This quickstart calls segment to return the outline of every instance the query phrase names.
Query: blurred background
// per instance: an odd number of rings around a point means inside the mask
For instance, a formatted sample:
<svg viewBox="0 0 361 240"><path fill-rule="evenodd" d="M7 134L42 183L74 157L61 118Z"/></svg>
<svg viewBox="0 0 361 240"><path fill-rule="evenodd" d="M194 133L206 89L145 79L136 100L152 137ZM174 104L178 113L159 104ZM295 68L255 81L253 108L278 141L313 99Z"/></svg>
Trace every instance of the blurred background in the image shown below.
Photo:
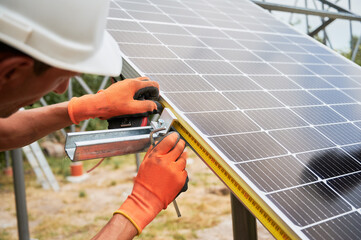
<svg viewBox="0 0 361 240"><path fill-rule="evenodd" d="M130 193L133 185L133 179L136 174L136 159L135 155L108 158L83 181L76 183L68 182L67 177L71 175L70 161L64 152L65 132L99 130L107 128L107 122L95 118L78 126L73 126L53 133L39 141L42 150L60 187L60 191L44 190L26 156L24 160L25 180L30 233L32 239L89 239L96 234ZM187 149L190 156L188 160L187 169L190 179L188 191L178 197L178 204L183 217L178 218L172 204L163 212L147 227L138 239L173 239L177 240L190 239L232 239L232 223L229 190L225 186L191 150ZM357 44L361 34L361 22L338 19L312 37L351 60L353 53L355 62L361 65L361 51L354 51L361 49ZM17 239L17 228L13 180L8 157L3 151L0 155L0 240ZM69 91L61 95L51 93L29 108L35 108L48 104L52 104L66 101L73 96L79 96L90 93L95 93L100 89L110 85L110 81L103 76L83 75L79 78L72 79ZM308 34L322 24L324 20L318 16L275 11L270 12L279 19L291 25L301 32ZM318 0L269 0L265 1L257 0L261 2L280 4L294 7L337 12L336 10ZM332 0L331 2L353 13L361 15L361 0ZM258 223L258 239L274 239L271 235ZM83 163L83 172L93 167L99 160L90 160Z"/></svg>

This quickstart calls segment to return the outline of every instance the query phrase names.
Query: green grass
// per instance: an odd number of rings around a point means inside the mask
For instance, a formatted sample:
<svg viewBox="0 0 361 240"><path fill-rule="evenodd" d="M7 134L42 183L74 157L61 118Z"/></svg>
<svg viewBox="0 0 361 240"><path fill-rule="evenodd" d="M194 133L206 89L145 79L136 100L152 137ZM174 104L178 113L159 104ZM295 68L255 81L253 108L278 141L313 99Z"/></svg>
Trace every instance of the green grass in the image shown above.
<svg viewBox="0 0 361 240"><path fill-rule="evenodd" d="M86 194L85 190L80 190L79 192L79 196L78 194L79 198L86 198L87 196L87 192Z"/></svg>
<svg viewBox="0 0 361 240"><path fill-rule="evenodd" d="M0 230L0 240L5 240L10 239L10 234L5 230Z"/></svg>
<svg viewBox="0 0 361 240"><path fill-rule="evenodd" d="M70 168L71 160L67 157L60 158L52 157L47 157L48 162L51 168L56 175L59 175L65 177L70 175ZM111 167L114 169L118 169L130 164L134 165L135 168L135 155L126 155L124 156L117 156L109 158L107 158L101 163L99 167L104 167L106 166ZM83 161L83 167L84 171L86 171L90 169L97 164L100 160L101 159L95 159L91 160ZM144 154L142 154L143 158Z"/></svg>

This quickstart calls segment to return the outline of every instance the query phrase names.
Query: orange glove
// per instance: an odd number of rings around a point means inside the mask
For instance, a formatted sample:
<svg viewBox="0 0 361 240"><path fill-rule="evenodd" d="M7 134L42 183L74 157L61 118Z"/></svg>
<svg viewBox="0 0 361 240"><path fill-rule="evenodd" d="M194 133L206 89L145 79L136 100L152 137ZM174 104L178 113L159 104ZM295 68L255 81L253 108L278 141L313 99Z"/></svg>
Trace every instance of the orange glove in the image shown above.
<svg viewBox="0 0 361 240"><path fill-rule="evenodd" d="M162 209L166 209L170 202L172 202L181 191L186 182L187 177L187 173L185 169L187 154L183 151L185 147L185 142L181 140L178 133L172 133L167 135L162 139L153 147L148 150L136 176L132 193L115 213L120 213L130 220L137 229L139 235L144 227L150 223Z"/></svg>
<svg viewBox="0 0 361 240"><path fill-rule="evenodd" d="M79 98L75 97L71 99L68 105L68 113L73 123L77 124L81 121L91 118L95 118L97 117L103 120L116 116L127 115L144 114L148 113L149 114L155 113L157 106L152 100L134 100L140 98L141 95L146 99L154 99L158 98L159 92L159 85L157 82L151 81L146 76L134 79L127 79L113 84L105 90L100 91L96 94L85 95Z"/></svg>

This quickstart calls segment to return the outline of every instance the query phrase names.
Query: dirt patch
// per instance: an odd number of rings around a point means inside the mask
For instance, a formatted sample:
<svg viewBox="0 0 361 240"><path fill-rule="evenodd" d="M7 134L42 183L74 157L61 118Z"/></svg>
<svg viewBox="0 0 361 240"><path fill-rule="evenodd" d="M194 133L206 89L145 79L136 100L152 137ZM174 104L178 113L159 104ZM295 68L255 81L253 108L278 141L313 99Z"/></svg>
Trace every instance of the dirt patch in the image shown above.
<svg viewBox="0 0 361 240"><path fill-rule="evenodd" d="M26 169L26 188L30 230L32 238L41 239L89 239L96 234L109 219L113 211L117 209L131 191L135 174L135 156L114 157L108 160L90 174L88 179L80 183L68 183L63 175L56 174L61 188L59 192L44 190L37 184L35 176L30 169ZM222 183L195 154L190 153L187 168L190 179L188 191L180 195L177 200L182 216L178 218L172 204L164 211L160 213L154 221L145 228L141 236L136 239L179 240L188 239L192 240L215 239L232 239L232 228L229 191ZM16 217L13 191L11 178L0 175L0 196L2 203L0 207L0 240L6 240L17 239ZM266 230L259 230L259 239L272 239ZM87 170L97 161L89 161L84 165ZM52 159L49 161L64 161L64 159ZM64 172L63 169L57 169L53 172ZM62 167L68 167L62 163Z"/></svg>

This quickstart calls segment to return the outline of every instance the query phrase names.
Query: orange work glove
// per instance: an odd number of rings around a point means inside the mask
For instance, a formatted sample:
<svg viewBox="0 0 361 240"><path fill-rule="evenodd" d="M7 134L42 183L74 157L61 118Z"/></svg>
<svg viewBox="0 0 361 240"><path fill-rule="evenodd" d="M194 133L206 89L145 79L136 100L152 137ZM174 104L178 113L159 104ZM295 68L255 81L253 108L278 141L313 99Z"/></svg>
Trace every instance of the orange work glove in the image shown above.
<svg viewBox="0 0 361 240"><path fill-rule="evenodd" d="M149 114L156 113L157 106L156 103L150 100L134 100L136 99L140 99L140 95L146 99L156 99L159 95L159 85L156 81L151 81L146 76L134 79L127 79L113 84L105 90L100 91L96 94L91 94L80 97L75 97L71 99L68 105L68 113L73 123L77 124L81 121L91 118L95 118L97 117L103 120L116 116L127 115L144 114L148 113Z"/></svg>
<svg viewBox="0 0 361 240"><path fill-rule="evenodd" d="M132 192L118 210L114 214L118 213L123 215L130 220L137 229L139 234L157 215L162 209L166 209L170 202L172 202L179 193L186 190L185 185L187 177L187 173L185 169L186 163L187 153L183 152L185 147L185 142L181 140L178 133L173 132L167 135L162 139L153 147L151 146L146 154L136 177Z"/></svg>

